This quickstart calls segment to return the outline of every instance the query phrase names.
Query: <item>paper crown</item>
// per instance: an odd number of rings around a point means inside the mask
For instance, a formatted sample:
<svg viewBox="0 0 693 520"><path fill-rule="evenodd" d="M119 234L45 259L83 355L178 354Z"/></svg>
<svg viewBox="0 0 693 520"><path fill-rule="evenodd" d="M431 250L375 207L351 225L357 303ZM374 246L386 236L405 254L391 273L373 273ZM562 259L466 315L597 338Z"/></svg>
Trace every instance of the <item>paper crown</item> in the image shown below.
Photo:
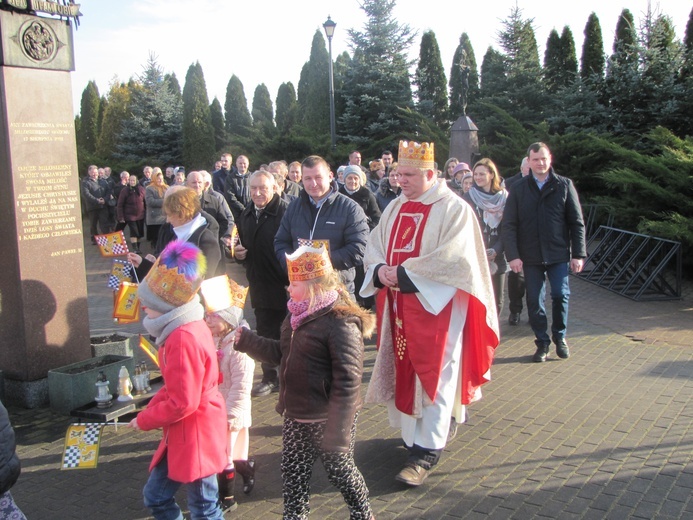
<svg viewBox="0 0 693 520"><path fill-rule="evenodd" d="M333 269L326 247L315 248L308 246L300 246L294 253L286 255L288 275L290 281L305 281L314 279L330 273Z"/></svg>
<svg viewBox="0 0 693 520"><path fill-rule="evenodd" d="M243 310L249 288L240 285L226 275L222 275L202 281L200 291L204 299L205 308L207 312L212 313L231 307L237 307Z"/></svg>
<svg viewBox="0 0 693 520"><path fill-rule="evenodd" d="M432 169L435 167L434 160L434 143L417 143L413 141L399 141L398 165L411 167Z"/></svg>
<svg viewBox="0 0 693 520"><path fill-rule="evenodd" d="M181 306L191 301L201 285L207 266L206 258L200 249L188 242L178 240L168 244L154 264L145 278L149 288L157 297L174 306Z"/></svg>

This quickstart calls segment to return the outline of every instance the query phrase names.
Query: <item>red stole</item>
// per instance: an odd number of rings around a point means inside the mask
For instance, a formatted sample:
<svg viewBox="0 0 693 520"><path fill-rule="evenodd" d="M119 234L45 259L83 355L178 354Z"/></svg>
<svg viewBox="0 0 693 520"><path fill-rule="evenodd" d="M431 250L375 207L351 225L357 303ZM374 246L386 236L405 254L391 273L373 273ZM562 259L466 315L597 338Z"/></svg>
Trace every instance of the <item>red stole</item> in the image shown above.
<svg viewBox="0 0 693 520"><path fill-rule="evenodd" d="M404 294L397 289L380 290L377 297L377 314L381 320L386 307L389 313L392 335L396 374L396 387L395 404L398 410L409 415L413 413L415 390L415 378L418 376L427 395L433 402L436 397L447 339L452 307L452 300L437 316L426 311L415 294ZM387 252L388 266L400 266L406 259L419 256L422 236L432 206L410 201L402 205L394 223Z"/></svg>

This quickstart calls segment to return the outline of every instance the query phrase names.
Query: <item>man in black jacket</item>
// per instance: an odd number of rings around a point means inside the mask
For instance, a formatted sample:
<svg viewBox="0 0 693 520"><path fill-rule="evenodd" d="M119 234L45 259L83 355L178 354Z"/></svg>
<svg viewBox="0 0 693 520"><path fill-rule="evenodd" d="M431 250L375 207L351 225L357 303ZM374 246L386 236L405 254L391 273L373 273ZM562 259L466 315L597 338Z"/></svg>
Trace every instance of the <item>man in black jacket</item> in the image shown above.
<svg viewBox="0 0 693 520"><path fill-rule="evenodd" d="M530 145L527 155L531 173L513 185L504 210L502 234L507 258L512 271L516 273L524 271L530 325L535 333L537 350L533 357L533 362L545 362L552 339L555 344L557 356L563 359L569 358L569 349L565 339L568 315L569 286L568 279L569 269L576 273L581 272L586 252L583 217L577 193L571 180L555 174L551 166L551 155L547 144L539 142ZM552 310L551 339L547 333L547 318L544 303L546 276L551 286Z"/></svg>
<svg viewBox="0 0 693 520"><path fill-rule="evenodd" d="M258 335L273 339L279 339L281 326L287 312L287 295L286 288L289 283L287 274L275 255L273 245L275 236L288 205L276 192L274 174L264 171L257 171L249 176L249 187L252 200L241 214L237 223L239 241L234 250L235 258L245 266L249 287L251 304L254 308ZM261 382L252 387L251 396L262 396L278 390L278 366L263 362L261 365L263 374Z"/></svg>
<svg viewBox="0 0 693 520"><path fill-rule="evenodd" d="M223 194L235 219L238 219L242 211L250 201L250 195L248 187L248 174L249 162L247 157L243 155L239 155L236 162L236 168L231 170L226 177L225 181Z"/></svg>
<svg viewBox="0 0 693 520"><path fill-rule="evenodd" d="M354 281L355 275L355 267L362 264L369 230L365 213L357 203L340 193L329 166L323 158L318 156L310 156L302 162L303 188L298 198L291 202L282 221L274 242L275 254L286 270L286 261L285 254L292 254L303 242L320 240L326 241L333 266L340 274L349 292L353 295L355 291Z"/></svg>

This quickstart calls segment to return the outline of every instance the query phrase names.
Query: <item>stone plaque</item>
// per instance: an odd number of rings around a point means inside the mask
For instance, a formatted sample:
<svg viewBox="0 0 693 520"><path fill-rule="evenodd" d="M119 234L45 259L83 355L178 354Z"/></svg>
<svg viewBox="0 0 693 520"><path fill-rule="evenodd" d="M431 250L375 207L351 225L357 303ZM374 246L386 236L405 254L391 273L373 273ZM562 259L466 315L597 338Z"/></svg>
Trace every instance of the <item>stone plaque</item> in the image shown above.
<svg viewBox="0 0 693 520"><path fill-rule="evenodd" d="M49 18L27 15L5 11L0 11L0 22L2 29L0 36L1 54L1 65L20 67L36 67L51 70L57 70L70 71L74 70L74 59L71 27L67 22Z"/></svg>
<svg viewBox="0 0 693 520"><path fill-rule="evenodd" d="M2 182L0 197L3 218L0 222L0 264L3 272L0 278L0 368L8 379L32 381L45 377L49 369L83 360L91 356L80 198L70 72L2 66L0 70L0 178Z"/></svg>

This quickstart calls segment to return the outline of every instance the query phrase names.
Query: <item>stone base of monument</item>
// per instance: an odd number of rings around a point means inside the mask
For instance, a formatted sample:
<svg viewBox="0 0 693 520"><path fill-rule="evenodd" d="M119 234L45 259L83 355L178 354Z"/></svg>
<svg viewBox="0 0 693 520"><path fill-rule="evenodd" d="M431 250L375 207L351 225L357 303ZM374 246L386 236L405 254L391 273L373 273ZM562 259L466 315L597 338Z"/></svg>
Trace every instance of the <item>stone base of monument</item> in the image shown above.
<svg viewBox="0 0 693 520"><path fill-rule="evenodd" d="M32 381L22 381L5 378L4 385L5 392L3 402L6 405L10 404L22 407L28 409L34 409L48 405L48 390L47 379L43 378Z"/></svg>
<svg viewBox="0 0 693 520"><path fill-rule="evenodd" d="M134 350L139 340L139 335L120 333L114 333L110 335L96 336L90 338L92 353L94 357L109 355L126 356L134 357Z"/></svg>
<svg viewBox="0 0 693 520"><path fill-rule="evenodd" d="M68 414L74 409L94 401L96 394L96 379L99 371L103 371L109 382L109 390L111 394L116 394L118 389L118 377L121 366L125 365L130 374L134 374L135 360L130 356L106 355L93 358L54 369L48 371L48 391L51 410L56 412Z"/></svg>

